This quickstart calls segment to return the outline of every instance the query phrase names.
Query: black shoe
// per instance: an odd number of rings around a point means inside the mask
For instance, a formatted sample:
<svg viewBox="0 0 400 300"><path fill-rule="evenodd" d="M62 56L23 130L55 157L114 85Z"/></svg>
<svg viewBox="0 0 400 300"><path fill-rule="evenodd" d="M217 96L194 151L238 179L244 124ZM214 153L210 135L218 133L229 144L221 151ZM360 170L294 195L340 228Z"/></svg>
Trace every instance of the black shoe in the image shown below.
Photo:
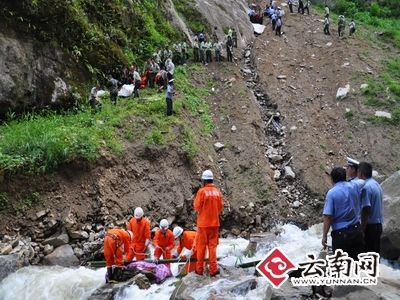
<svg viewBox="0 0 400 300"><path fill-rule="evenodd" d="M113 279L118 282L121 281L122 275L122 268L120 267L115 267L114 270Z"/></svg>

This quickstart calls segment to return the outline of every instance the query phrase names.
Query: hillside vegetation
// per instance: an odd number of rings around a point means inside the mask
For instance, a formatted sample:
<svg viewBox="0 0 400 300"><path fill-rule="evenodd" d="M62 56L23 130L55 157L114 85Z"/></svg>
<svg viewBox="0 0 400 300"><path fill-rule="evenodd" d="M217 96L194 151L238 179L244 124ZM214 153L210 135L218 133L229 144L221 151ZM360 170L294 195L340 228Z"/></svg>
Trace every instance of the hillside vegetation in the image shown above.
<svg viewBox="0 0 400 300"><path fill-rule="evenodd" d="M55 43L66 50L93 75L100 76L111 72L119 73L121 66L141 61L148 58L157 47L161 47L173 40L180 38L181 34L173 27L165 16L162 7L164 1L156 0L112 0L106 1L94 0L22 0L20 1L3 1L0 5L0 22L8 28L31 35L44 42Z"/></svg>

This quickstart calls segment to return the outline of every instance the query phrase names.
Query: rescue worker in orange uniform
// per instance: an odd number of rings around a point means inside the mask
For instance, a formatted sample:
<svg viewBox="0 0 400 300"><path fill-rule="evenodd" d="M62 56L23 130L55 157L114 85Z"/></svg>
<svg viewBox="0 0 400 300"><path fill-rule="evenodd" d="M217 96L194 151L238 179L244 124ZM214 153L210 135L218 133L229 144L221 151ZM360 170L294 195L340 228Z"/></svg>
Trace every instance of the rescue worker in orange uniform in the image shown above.
<svg viewBox="0 0 400 300"><path fill-rule="evenodd" d="M211 278L219 273L217 262L217 247L219 239L219 230L220 222L219 218L223 208L223 202L222 193L217 189L213 183L213 173L209 170L205 170L202 174L203 187L198 190L194 202L194 210L198 213L197 220L197 229L198 227L196 242L197 258L196 273L203 276L204 268L204 260L207 248L209 255L209 273Z"/></svg>
<svg viewBox="0 0 400 300"><path fill-rule="evenodd" d="M119 279L122 272L123 260L123 255L129 251L131 241L133 240L133 232L121 229L115 228L107 231L104 241L104 256L106 261L107 273L107 282L117 282ZM129 255L126 255L126 260L129 261L132 259ZM113 265L116 267L113 270Z"/></svg>
<svg viewBox="0 0 400 300"><path fill-rule="evenodd" d="M134 211L134 217L130 219L127 228L133 232L134 232L134 237L130 247L129 255L132 259L136 258L136 260L144 260L146 256L147 249L151 242L150 219L143 217L144 213L142 207L136 207Z"/></svg>
<svg viewBox="0 0 400 300"><path fill-rule="evenodd" d="M182 259L186 259L187 261L185 268L187 273L196 271L196 262L190 262L190 257L196 258L197 254L195 246L196 232L194 231L184 231L180 226L176 226L173 231L174 238L179 241L179 245L176 251L173 253L173 257L178 257L182 252L185 247L189 251L186 251L185 255L181 255Z"/></svg>
<svg viewBox="0 0 400 300"><path fill-rule="evenodd" d="M160 228L156 232L153 240L153 244L155 248L154 252L154 256L156 260L160 260L161 255L163 259L169 259L173 256L171 256L171 252L175 245L175 241L173 233L170 229L168 229L169 225L168 221L166 219L162 219L160 222ZM170 267L170 264L167 264L168 267Z"/></svg>

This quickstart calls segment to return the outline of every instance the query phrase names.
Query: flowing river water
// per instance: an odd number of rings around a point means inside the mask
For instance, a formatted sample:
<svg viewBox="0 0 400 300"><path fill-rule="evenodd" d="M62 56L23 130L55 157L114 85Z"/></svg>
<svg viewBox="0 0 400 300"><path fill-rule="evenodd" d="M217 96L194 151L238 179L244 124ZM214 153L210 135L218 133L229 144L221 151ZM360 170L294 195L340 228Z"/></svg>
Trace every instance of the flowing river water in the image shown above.
<svg viewBox="0 0 400 300"><path fill-rule="evenodd" d="M78 268L46 267L40 266L36 267L25 267L10 275L0 283L0 300L55 300L86 299L95 290L104 283L105 268L94 270L82 267ZM274 241L267 241L257 248L256 256L251 258L241 257L242 253L246 248L249 242L244 239L221 239L218 248L218 256L225 256L220 262L226 265L234 265L238 260L245 262L263 258L267 252L275 246L279 246L292 261L296 262L305 261L307 253L319 253L321 249L320 240L322 229L321 224L313 226L304 232L294 225L287 224L280 227L281 232ZM121 294L117 295L117 300L138 299L155 299L160 300L169 299L175 287L173 283L178 279L170 278L160 285L153 285L149 290L139 290L137 286L132 286L124 290ZM400 283L400 271L380 263L380 278ZM243 299L263 299L267 285L265 279L258 278L258 288L249 292ZM225 279L220 279L209 285L204 287L205 291L211 289L218 290L230 282ZM399 299L399 291L381 288L381 295L389 299ZM196 299L202 299L203 291L196 291L192 296ZM178 268L175 263L172 268L174 274L178 273Z"/></svg>

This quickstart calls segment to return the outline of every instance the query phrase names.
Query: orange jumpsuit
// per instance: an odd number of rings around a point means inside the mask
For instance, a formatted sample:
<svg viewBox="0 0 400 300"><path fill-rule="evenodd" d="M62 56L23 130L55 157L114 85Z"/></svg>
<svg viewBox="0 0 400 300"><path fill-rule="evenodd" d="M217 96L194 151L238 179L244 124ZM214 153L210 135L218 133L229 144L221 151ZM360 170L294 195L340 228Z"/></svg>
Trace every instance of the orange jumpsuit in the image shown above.
<svg viewBox="0 0 400 300"><path fill-rule="evenodd" d="M113 264L119 267L123 267L123 256L124 252L127 253L130 247L130 238L129 234L125 230L119 229L112 229L107 232L104 241L104 255L106 262L106 267L112 267ZM126 258L128 261L132 259L128 254Z"/></svg>
<svg viewBox="0 0 400 300"><path fill-rule="evenodd" d="M202 188L198 190L194 202L194 209L198 212L197 223L198 230L196 243L197 255L197 259L196 272L199 274L203 274L204 270L204 260L207 248L209 255L209 267L210 275L214 275L218 272L217 257L217 248L219 236L219 230L220 222L219 218L223 208L223 200L221 192L212 183L208 183Z"/></svg>
<svg viewBox="0 0 400 300"><path fill-rule="evenodd" d="M153 243L155 247L154 254L154 255L158 260L162 256L163 259L170 259L172 256L170 251L174 248L175 242L174 236L171 230L168 229L168 230L164 232L160 229L156 231L155 236L153 240ZM170 266L170 263L166 265Z"/></svg>
<svg viewBox="0 0 400 300"><path fill-rule="evenodd" d="M129 256L138 260L144 260L146 255L146 250L147 248L145 244L146 240L150 240L151 238L150 226L150 222L148 218L142 218L138 220L132 217L128 224L128 230L132 231L134 236L133 240L130 246Z"/></svg>
<svg viewBox="0 0 400 300"><path fill-rule="evenodd" d="M180 254L184 248L188 249L193 251L192 257L197 259L197 255L195 245L196 234L198 234L194 231L184 231L180 239L180 243L177 249L178 254ZM191 263L186 263L186 271L187 273L192 272L196 270L196 262L189 262Z"/></svg>

